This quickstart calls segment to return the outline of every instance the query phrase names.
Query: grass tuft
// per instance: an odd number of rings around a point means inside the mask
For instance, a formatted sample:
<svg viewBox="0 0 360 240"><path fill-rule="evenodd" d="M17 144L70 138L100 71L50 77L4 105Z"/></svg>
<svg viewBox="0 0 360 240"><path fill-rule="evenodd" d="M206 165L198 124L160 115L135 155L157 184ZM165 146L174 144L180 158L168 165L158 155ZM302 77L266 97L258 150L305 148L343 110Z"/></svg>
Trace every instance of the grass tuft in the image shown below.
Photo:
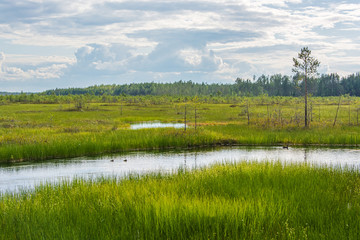
<svg viewBox="0 0 360 240"><path fill-rule="evenodd" d="M25 192L15 195L4 194L0 198L0 239L184 239L357 239L360 231L360 175L357 171L349 169L343 170L295 164L282 165L278 162L238 162L218 164L211 167L190 171L179 169L176 174L153 173L143 176L130 175L126 179L104 178L89 180L78 179L72 182L64 182L58 185L46 184L38 187L32 192Z"/></svg>

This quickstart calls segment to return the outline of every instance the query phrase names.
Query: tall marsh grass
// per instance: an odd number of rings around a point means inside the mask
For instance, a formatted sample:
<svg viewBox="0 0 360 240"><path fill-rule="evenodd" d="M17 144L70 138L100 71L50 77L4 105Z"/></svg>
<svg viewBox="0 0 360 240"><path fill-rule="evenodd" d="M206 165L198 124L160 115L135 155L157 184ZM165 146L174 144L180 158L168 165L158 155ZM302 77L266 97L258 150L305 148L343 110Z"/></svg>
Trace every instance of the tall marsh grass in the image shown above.
<svg viewBox="0 0 360 240"><path fill-rule="evenodd" d="M231 139L239 144L256 145L276 145L280 144L299 145L305 146L309 145L346 146L358 146L360 143L360 127L347 127L345 126L332 128L326 127L314 127L310 129L298 128L260 128L256 126L241 126L234 124L224 125L208 126L206 129L215 133L221 134L223 138Z"/></svg>
<svg viewBox="0 0 360 240"><path fill-rule="evenodd" d="M72 182L64 182L59 185L46 184L29 193L24 192L16 195L7 194L0 196L0 239L358 239L360 228L360 173L353 170L328 169L303 165L291 165L285 166L279 163L252 163L243 162L235 163L219 164L209 168L191 171L180 169L174 174L165 174L155 173L140 177L131 175L126 179L105 178L87 181L79 179Z"/></svg>
<svg viewBox="0 0 360 240"><path fill-rule="evenodd" d="M152 129L130 130L123 130L109 131L98 133L83 133L74 135L64 134L59 134L48 141L23 144L9 144L0 146L0 162L9 162L18 160L31 161L58 158L66 158L80 156L88 156L105 153L119 152L129 150L163 149L176 147L183 148L194 146L211 145L221 142L221 138L214 134L209 133L195 132L194 130L186 131L168 128L170 129Z"/></svg>
<svg viewBox="0 0 360 240"><path fill-rule="evenodd" d="M302 145L322 144L332 146L358 146L360 139L360 129L357 105L359 98L350 105L343 106L338 116L337 123L333 128L334 117L337 107L335 99L327 98L319 98L313 99L317 105L313 110L312 121L308 129L303 129L302 98L245 98L236 104L213 104L194 102L182 103L171 103L160 105L149 104L123 105L120 110L119 105L106 105L99 103L89 103L89 109L82 111L65 111L61 104L18 104L0 105L0 151L0 162L40 160L55 158L63 158L124 151L135 149L164 149L172 147L184 147L207 146L221 144L266 145L277 145L281 144ZM128 129L131 123L158 120L164 122L184 122L185 104L187 108L187 121L190 127L186 132L180 129L146 129L133 131ZM249 102L249 122L243 107ZM197 110L196 118L197 130L195 130L195 105Z"/></svg>
<svg viewBox="0 0 360 240"><path fill-rule="evenodd" d="M91 156L99 154L120 152L131 150L142 150L195 147L221 145L232 145L236 144L245 145L299 145L303 146L310 145L344 146L358 146L360 143L360 127L342 127L330 128L315 127L311 129L264 129L252 126L245 126L234 124L227 124L223 125L209 125L196 130L192 128L187 130L186 132L181 129L144 129L136 130L122 129L97 132L55 133L50 130L48 132L54 134L50 136L42 131L33 140L29 137L21 141L21 133L17 142L0 145L0 162L27 161L33 161L58 158L67 158L81 156Z"/></svg>

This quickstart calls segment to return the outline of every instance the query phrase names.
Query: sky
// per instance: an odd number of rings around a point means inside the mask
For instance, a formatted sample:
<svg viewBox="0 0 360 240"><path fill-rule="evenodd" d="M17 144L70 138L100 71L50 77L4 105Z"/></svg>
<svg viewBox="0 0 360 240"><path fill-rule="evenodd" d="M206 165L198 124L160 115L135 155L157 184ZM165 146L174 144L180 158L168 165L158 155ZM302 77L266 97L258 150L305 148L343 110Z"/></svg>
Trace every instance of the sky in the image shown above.
<svg viewBox="0 0 360 240"><path fill-rule="evenodd" d="M304 46L308 46L313 56L321 62L319 73L338 73L341 77L360 71L360 4L358 0L339 1L329 0L187 0L180 1L164 0L17 0L0 0L0 91L15 91L34 92L57 88L80 87L104 84L123 84L145 82L162 82L187 81L213 83L233 83L238 77L253 79L253 76L280 74L292 75L293 60Z"/></svg>

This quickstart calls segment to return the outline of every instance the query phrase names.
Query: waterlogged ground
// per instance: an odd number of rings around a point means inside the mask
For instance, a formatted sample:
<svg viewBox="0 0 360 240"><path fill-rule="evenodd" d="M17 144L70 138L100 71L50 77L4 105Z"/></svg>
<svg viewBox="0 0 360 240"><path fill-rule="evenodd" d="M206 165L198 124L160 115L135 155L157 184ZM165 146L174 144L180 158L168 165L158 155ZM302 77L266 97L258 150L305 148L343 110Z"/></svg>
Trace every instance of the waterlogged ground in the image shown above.
<svg viewBox="0 0 360 240"><path fill-rule="evenodd" d="M85 157L70 159L48 161L41 163L27 163L8 165L2 165L0 168L0 192L15 192L27 189L31 189L35 186L45 182L58 183L64 180L70 180L77 176L85 179L103 176L115 176L120 177L125 176L130 173L142 174L151 171L161 171L170 172L180 168L192 169L210 165L217 162L252 161L280 161L284 163L290 163L295 162L346 168L347 167L360 169L360 150L355 149L303 148L294 148L284 149L281 147L230 147L226 148L209 149L205 151L177 151L155 152L132 152L124 155L107 156L103 156L95 158Z"/></svg>

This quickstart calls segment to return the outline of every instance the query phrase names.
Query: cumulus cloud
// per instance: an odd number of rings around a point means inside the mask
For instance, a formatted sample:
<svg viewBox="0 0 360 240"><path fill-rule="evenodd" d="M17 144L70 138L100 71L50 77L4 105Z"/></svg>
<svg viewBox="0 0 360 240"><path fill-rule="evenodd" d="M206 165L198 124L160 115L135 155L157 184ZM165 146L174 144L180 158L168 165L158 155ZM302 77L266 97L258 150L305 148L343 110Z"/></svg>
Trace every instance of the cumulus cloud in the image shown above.
<svg viewBox="0 0 360 240"><path fill-rule="evenodd" d="M68 64L50 63L46 63L42 66L36 65L38 66L27 66L23 68L12 66L8 66L5 60L6 60L5 54L1 52L0 55L0 74L2 81L10 81L8 82L17 81L25 81L31 79L56 79L60 78L63 74L64 70L68 68Z"/></svg>
<svg viewBox="0 0 360 240"><path fill-rule="evenodd" d="M291 74L291 59L304 46L309 46L325 65L323 71L355 72L359 70L359 66L353 63L360 62L359 45L360 4L355 0L336 1L332 0L307 1L303 0L186 0L182 1L152 0L131 1L127 0L27 0L20 1L2 0L0 4L2 11L0 18L0 50L7 53L6 61L4 53L0 55L1 79L10 79L59 79L63 87L74 82L84 86L99 82L112 83L119 79L126 81L133 81L139 77L148 81L189 79L201 81L208 79L228 82L237 77L250 77L254 75L278 73Z"/></svg>
<svg viewBox="0 0 360 240"><path fill-rule="evenodd" d="M5 60L5 54L2 52L0 52L0 73L2 73L3 72L2 67L3 63Z"/></svg>
<svg viewBox="0 0 360 240"><path fill-rule="evenodd" d="M72 66L72 70L77 74L89 74L114 73L118 74L126 71L127 64L128 60L132 57L131 51L131 47L119 44L109 44L105 45L99 44L89 44L80 48L75 52L76 60L76 65Z"/></svg>
<svg viewBox="0 0 360 240"><path fill-rule="evenodd" d="M155 31L148 34L148 38L153 41L157 41L159 43L146 54L141 53L134 51L137 49L121 44L88 44L76 50L76 63L73 67L74 72L86 74L118 74L135 71L146 72L172 73L185 72L215 72L224 64L222 58L216 55L216 53L207 47L207 39L200 36L207 35L210 42L211 36L221 41L223 39L227 40L226 34L213 33L209 32L196 32L180 30L176 31L172 31L159 32ZM132 37L138 37L136 33ZM247 37L245 33L243 37Z"/></svg>
<svg viewBox="0 0 360 240"><path fill-rule="evenodd" d="M201 71L212 72L217 70L222 63L222 59L214 54L214 52L207 49L206 47L194 49L189 46L178 46L173 44L165 43L160 43L151 53L145 56L139 56L131 60L130 64L133 69L139 71L169 72L178 72Z"/></svg>

